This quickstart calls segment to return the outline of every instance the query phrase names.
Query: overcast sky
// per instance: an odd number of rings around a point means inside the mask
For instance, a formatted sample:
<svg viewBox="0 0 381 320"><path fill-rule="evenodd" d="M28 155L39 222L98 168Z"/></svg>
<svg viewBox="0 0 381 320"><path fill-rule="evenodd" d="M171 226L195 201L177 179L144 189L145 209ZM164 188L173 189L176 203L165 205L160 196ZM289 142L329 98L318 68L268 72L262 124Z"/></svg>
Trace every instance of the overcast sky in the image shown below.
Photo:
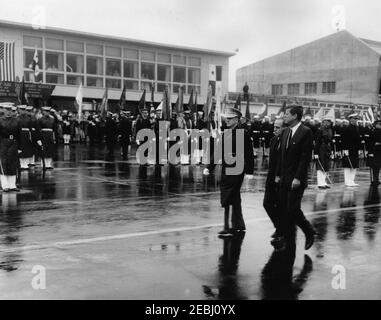
<svg viewBox="0 0 381 320"><path fill-rule="evenodd" d="M341 4L345 9L346 29L356 36L381 41L381 1L377 0L228 0L115 0L100 1L80 0L12 0L0 0L0 19L32 24L34 11L41 5L46 11L46 25L54 27L69 28L74 30L126 37L136 39L233 52L239 48L238 54L230 59L229 90L235 90L235 71L240 67L333 33L332 18L338 15L331 12L334 7Z"/></svg>

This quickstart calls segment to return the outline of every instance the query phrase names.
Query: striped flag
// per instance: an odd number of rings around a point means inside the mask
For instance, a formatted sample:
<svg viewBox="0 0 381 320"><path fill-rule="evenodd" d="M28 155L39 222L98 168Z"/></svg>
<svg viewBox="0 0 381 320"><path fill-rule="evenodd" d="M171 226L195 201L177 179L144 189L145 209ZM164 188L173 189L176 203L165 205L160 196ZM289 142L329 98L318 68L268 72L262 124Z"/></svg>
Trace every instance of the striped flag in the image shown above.
<svg viewBox="0 0 381 320"><path fill-rule="evenodd" d="M14 53L15 43L13 42L0 42L0 81L15 81L15 68Z"/></svg>

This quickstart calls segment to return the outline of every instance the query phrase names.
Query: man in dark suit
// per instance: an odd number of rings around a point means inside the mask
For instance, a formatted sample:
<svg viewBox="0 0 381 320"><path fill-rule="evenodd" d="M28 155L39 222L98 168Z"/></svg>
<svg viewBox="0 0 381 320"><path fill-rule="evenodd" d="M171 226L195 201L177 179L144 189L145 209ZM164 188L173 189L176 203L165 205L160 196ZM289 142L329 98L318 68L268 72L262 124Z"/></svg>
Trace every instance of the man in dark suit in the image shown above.
<svg viewBox="0 0 381 320"><path fill-rule="evenodd" d="M275 228L275 232L272 236L275 240L281 236L280 225L280 213L278 185L275 182L277 163L280 158L280 139L282 131L284 128L284 122L282 118L280 118L275 120L274 125L274 132L275 136L270 140L270 146L268 172L265 187L265 191L263 203L263 206L265 209Z"/></svg>
<svg viewBox="0 0 381 320"><path fill-rule="evenodd" d="M280 160L278 161L275 182L279 183L281 208L283 209L282 218L282 231L286 244L293 241L295 236L295 226L299 226L305 234L306 239L305 246L306 251L313 245L315 232L312 226L305 217L301 209L301 201L306 187L308 183L308 171L313 145L313 136L312 131L301 123L303 112L303 106L292 105L287 107L284 117L284 121L288 128L283 131L281 136L280 155Z"/></svg>

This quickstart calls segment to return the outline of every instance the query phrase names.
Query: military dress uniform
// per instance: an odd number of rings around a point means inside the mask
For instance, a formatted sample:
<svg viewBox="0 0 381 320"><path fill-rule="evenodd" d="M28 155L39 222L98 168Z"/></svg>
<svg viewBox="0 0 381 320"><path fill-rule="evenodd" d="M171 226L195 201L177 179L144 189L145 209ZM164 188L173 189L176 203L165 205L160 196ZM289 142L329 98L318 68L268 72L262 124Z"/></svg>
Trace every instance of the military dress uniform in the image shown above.
<svg viewBox="0 0 381 320"><path fill-rule="evenodd" d="M20 140L20 144L19 148L21 152L19 156L20 158L20 166L22 170L29 169L29 164L34 153L34 150L32 138L32 116L27 112L25 107L19 107L20 111L20 114L18 118L20 123L21 131Z"/></svg>
<svg viewBox="0 0 381 320"><path fill-rule="evenodd" d="M368 161L368 165L370 168L371 180L371 184L372 186L376 186L380 184L379 179L379 175L381 164L381 127L377 128L375 128L371 135L371 137L369 147ZM381 125L381 120L376 120L375 124Z"/></svg>
<svg viewBox="0 0 381 320"><path fill-rule="evenodd" d="M357 168L359 168L359 151L361 144L360 133L356 125L351 124L343 129L342 139L343 143L343 158L344 178L344 182L346 186L356 186L358 185L354 182L356 174ZM354 114L349 117L358 117Z"/></svg>
<svg viewBox="0 0 381 320"><path fill-rule="evenodd" d="M270 144L270 141L273 136L273 125L269 122L264 122L261 127L261 134L263 150L263 155L264 157L268 156Z"/></svg>
<svg viewBox="0 0 381 320"><path fill-rule="evenodd" d="M0 119L0 170L1 184L3 192L16 191L20 190L16 186L16 177L19 164L19 156L18 156L21 131L20 123L16 116L10 112L10 107L6 109L8 109ZM12 111L16 111L16 107L12 107Z"/></svg>
<svg viewBox="0 0 381 320"><path fill-rule="evenodd" d="M41 144L40 156L44 158L45 164L45 169L53 169L53 163L52 165L53 158L55 154L56 148L55 140L56 130L56 122L53 116L47 113L45 113L37 122L38 139L40 142L37 141L40 146ZM43 107L42 110L46 112L49 112L51 108L47 107Z"/></svg>
<svg viewBox="0 0 381 320"><path fill-rule="evenodd" d="M327 177L327 173L330 168L330 161L332 140L333 134L331 128L325 128L321 127L317 130L315 138L314 155L317 162L316 164L317 174L317 179L318 187L321 189L329 188L326 182Z"/></svg>
<svg viewBox="0 0 381 320"><path fill-rule="evenodd" d="M332 140L334 152L334 158L337 159L339 158L340 160L342 157L342 125L337 122L334 126L333 129L333 140Z"/></svg>
<svg viewBox="0 0 381 320"><path fill-rule="evenodd" d="M240 232L245 231L246 228L242 213L241 198L240 190L244 179L245 174L252 175L254 170L254 159L252 141L248 132L239 123L235 128L230 131L232 136L231 137L232 146L231 151L231 157L235 158L237 154L236 135L237 129L241 129L244 130L244 140L237 143L244 143L244 164L242 172L238 174L227 174L227 168L234 167L238 164L227 164L225 161L225 156L223 155L220 185L220 202L225 211L224 226L224 230L219 234L224 235L231 235L231 232ZM242 115L239 110L230 107L224 117L237 117L240 119ZM214 153L211 156L211 161L204 172L204 174L207 174L214 169L216 165L214 157ZM222 154L224 155L224 141L227 137L228 131L224 130L222 137ZM229 207L232 206L231 225L231 229L229 229Z"/></svg>
<svg viewBox="0 0 381 320"><path fill-rule="evenodd" d="M254 149L254 156L257 156L258 150L259 152L261 137L261 124L259 120L260 119L254 119L254 120L251 126L251 132Z"/></svg>
<svg viewBox="0 0 381 320"><path fill-rule="evenodd" d="M118 129L118 133L120 137L120 143L122 151L122 157L124 160L127 159L128 149L131 143L132 127L132 121L128 118L127 117L126 113L122 111L122 116L119 123Z"/></svg>
<svg viewBox="0 0 381 320"><path fill-rule="evenodd" d="M114 119L109 116L106 118L105 129L105 139L107 151L107 159L112 160L114 160L114 152L115 144L118 132L118 128L117 124Z"/></svg>

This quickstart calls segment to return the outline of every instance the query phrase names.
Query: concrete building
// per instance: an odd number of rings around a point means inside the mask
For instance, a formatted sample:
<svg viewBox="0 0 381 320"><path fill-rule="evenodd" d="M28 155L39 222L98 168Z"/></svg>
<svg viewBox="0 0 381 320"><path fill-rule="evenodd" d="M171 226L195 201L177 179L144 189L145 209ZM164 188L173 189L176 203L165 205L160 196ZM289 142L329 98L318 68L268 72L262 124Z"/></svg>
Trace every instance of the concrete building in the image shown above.
<svg viewBox="0 0 381 320"><path fill-rule="evenodd" d="M378 105L380 90L381 68L381 42L357 38L347 31L343 30L328 36L295 48L241 68L236 72L236 85L240 90L247 81L250 88L250 92L257 95L278 96L288 96L335 103Z"/></svg>
<svg viewBox="0 0 381 320"><path fill-rule="evenodd" d="M36 48L38 52L40 73L39 79L42 83L56 85L49 102L56 105L72 106L76 94L81 81L84 87L83 91L84 101L89 101L102 98L106 85L109 89L109 100L118 101L124 84L127 90L126 97L127 103L139 100L143 89L147 89L147 101L150 101L151 84L154 84L154 98L156 103L160 102L165 86L169 84L172 102L176 101L179 86L185 86L184 102L186 102L192 89L198 92L198 103L203 104L206 98L209 81L221 85L222 95L228 91L228 79L229 59L234 53L156 43L54 28L48 28L36 30L30 25L4 21L0 21L0 42L14 43L14 67L15 81L20 80L24 75L26 81L33 81L34 75L30 67Z"/></svg>

